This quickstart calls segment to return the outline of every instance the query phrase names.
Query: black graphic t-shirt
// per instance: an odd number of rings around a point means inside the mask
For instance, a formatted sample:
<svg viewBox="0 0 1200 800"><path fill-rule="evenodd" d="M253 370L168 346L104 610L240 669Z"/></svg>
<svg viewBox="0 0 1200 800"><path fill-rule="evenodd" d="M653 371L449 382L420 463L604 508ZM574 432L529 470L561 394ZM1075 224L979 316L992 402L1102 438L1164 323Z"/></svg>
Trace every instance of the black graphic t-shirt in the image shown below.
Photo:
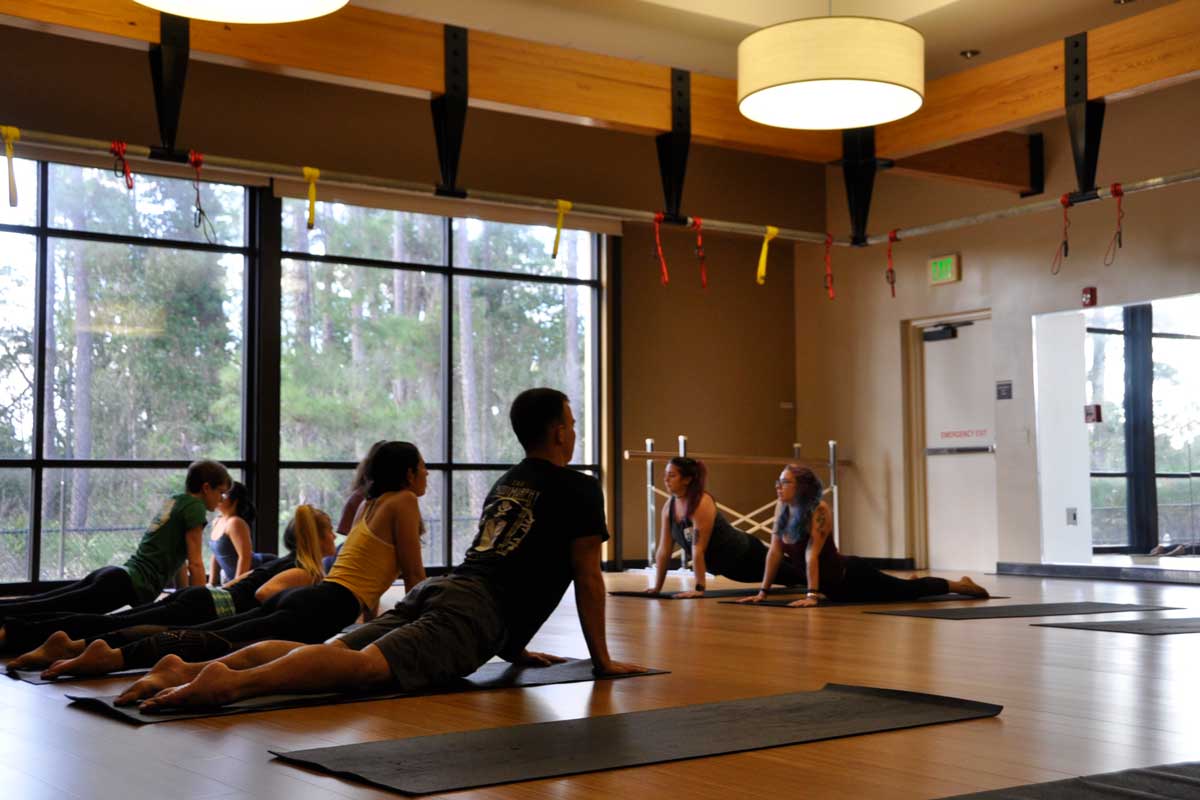
<svg viewBox="0 0 1200 800"><path fill-rule="evenodd" d="M571 554L573 539L592 536L608 539L602 491L595 478L541 459L527 458L502 476L491 489L485 501L475 539L454 574L481 578L496 596L508 635L502 656L511 657L520 653L559 603L573 577Z"/></svg>

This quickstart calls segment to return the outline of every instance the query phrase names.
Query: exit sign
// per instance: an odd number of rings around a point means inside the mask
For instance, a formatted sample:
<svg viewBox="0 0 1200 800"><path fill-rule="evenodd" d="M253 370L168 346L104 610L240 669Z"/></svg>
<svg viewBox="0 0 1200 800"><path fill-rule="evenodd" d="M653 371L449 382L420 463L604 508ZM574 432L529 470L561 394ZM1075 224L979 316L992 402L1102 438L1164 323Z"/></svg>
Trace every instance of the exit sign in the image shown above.
<svg viewBox="0 0 1200 800"><path fill-rule="evenodd" d="M956 253L932 258L928 261L930 285L937 285L958 282L961 278L959 255Z"/></svg>

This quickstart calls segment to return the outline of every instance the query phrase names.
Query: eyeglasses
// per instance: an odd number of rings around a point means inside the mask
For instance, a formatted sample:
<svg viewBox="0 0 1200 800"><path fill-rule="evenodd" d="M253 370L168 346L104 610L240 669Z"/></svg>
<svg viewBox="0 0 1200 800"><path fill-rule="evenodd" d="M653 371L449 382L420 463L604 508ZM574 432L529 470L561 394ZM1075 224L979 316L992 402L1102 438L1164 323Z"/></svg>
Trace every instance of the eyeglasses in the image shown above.
<svg viewBox="0 0 1200 800"><path fill-rule="evenodd" d="M795 480L781 480L777 479L774 483L776 488L781 488L785 486L790 486L795 485Z"/></svg>

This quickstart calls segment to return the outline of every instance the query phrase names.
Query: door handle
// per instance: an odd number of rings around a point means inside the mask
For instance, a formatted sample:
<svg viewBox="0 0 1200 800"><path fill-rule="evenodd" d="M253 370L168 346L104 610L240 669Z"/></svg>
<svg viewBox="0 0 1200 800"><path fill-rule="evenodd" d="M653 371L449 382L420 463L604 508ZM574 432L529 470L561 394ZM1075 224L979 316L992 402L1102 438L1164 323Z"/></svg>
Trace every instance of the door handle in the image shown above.
<svg viewBox="0 0 1200 800"><path fill-rule="evenodd" d="M996 448L995 444L983 446L944 447L938 448L926 448L925 453L928 456L973 454L996 453Z"/></svg>

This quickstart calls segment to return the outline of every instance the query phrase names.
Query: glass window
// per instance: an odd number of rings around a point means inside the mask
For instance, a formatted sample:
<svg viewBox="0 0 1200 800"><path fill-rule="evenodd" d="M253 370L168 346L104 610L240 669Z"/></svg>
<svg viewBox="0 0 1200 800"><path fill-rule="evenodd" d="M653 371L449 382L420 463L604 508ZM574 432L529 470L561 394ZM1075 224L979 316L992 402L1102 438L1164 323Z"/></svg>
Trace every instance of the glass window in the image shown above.
<svg viewBox="0 0 1200 800"><path fill-rule="evenodd" d="M30 524L30 471L26 469L0 469L0 582L23 582L28 580L31 533Z"/></svg>
<svg viewBox="0 0 1200 800"><path fill-rule="evenodd" d="M42 489L42 531L40 555L41 580L75 580L102 566L123 564L135 550L148 525L168 498L184 490L184 469L130 469L57 468L44 470Z"/></svg>
<svg viewBox="0 0 1200 800"><path fill-rule="evenodd" d="M1181 544L1194 545L1200 538L1200 531L1197 527L1197 516L1200 511L1200 497L1196 497L1197 482L1188 476L1173 478L1160 477L1156 479L1158 511L1159 543L1165 546L1173 546Z"/></svg>
<svg viewBox="0 0 1200 800"><path fill-rule="evenodd" d="M1124 331L1124 310L1122 306L1090 308L1083 310L1085 321L1087 327L1118 331Z"/></svg>
<svg viewBox="0 0 1200 800"><path fill-rule="evenodd" d="M504 474L504 470L472 470L455 472L453 480L452 564L459 564L476 536L485 498L497 479Z"/></svg>
<svg viewBox="0 0 1200 800"><path fill-rule="evenodd" d="M135 174L133 190L127 189L123 177L110 170L51 164L49 170L49 226L55 228L178 241L207 242L205 228L195 226L196 187L193 181L142 174ZM200 182L201 205L212 225L215 244L241 247L246 242L246 189L240 186Z"/></svg>
<svg viewBox="0 0 1200 800"><path fill-rule="evenodd" d="M1200 336L1200 294L1152 301L1153 333L1157 334L1161 333Z"/></svg>
<svg viewBox="0 0 1200 800"><path fill-rule="evenodd" d="M46 454L58 458L192 459L197 458L237 459L241 455L244 257L238 255L67 239L50 239L49 291L54 304L47 335L47 375L52 381L53 414L47 419Z"/></svg>
<svg viewBox="0 0 1200 800"><path fill-rule="evenodd" d="M281 457L286 460L326 460L357 461L376 440L407 440L416 444L427 461L441 461L443 455L441 349L444 277L416 271L370 268L287 259L283 264L281 361Z"/></svg>
<svg viewBox="0 0 1200 800"><path fill-rule="evenodd" d="M438 216L325 202L317 202L314 229L307 229L308 202L302 199L284 198L283 203L283 250L288 252L376 259L401 263L439 265L445 263L445 219Z"/></svg>
<svg viewBox="0 0 1200 800"><path fill-rule="evenodd" d="M1125 468L1125 392L1124 335L1088 333L1085 339L1086 395L1088 404L1099 404L1102 408L1102 422L1088 424L1092 471L1123 472Z"/></svg>
<svg viewBox="0 0 1200 800"><path fill-rule="evenodd" d="M1186 473L1200 470L1200 340L1154 337L1152 341L1154 365L1153 394L1156 473Z"/></svg>
<svg viewBox="0 0 1200 800"><path fill-rule="evenodd" d="M1127 478L1104 478L1092 477L1091 481L1092 535L1094 546L1125 546L1129 544L1128 518L1126 501L1127 497Z"/></svg>
<svg viewBox="0 0 1200 800"><path fill-rule="evenodd" d="M37 242L35 237L9 233L0 233L0 458L18 458L30 456L32 452L35 376L34 332L35 325L36 269Z"/></svg>
<svg viewBox="0 0 1200 800"><path fill-rule="evenodd" d="M576 421L576 446L572 462L594 464L596 443L591 434L594 417L593 311L594 291L587 287L458 276L454 280L455 327L454 331L455 393L454 416L455 460L471 463L515 463L524 455L512 432L507 415L510 402L520 391L539 386L558 388L568 394Z"/></svg>
<svg viewBox="0 0 1200 800"><path fill-rule="evenodd" d="M7 174L7 167L0 152L0 172L4 177L0 179L0 224L23 225L33 226L37 223L38 192L39 188L38 183L37 165L35 161L17 158L13 162L14 175L17 187L18 204L14 207L9 205Z"/></svg>
<svg viewBox="0 0 1200 800"><path fill-rule="evenodd" d="M552 257L555 232L553 227L511 224L473 219L455 219L453 223L454 241L454 267L460 268L586 279L595 279L594 237L585 231L563 229L557 258Z"/></svg>

